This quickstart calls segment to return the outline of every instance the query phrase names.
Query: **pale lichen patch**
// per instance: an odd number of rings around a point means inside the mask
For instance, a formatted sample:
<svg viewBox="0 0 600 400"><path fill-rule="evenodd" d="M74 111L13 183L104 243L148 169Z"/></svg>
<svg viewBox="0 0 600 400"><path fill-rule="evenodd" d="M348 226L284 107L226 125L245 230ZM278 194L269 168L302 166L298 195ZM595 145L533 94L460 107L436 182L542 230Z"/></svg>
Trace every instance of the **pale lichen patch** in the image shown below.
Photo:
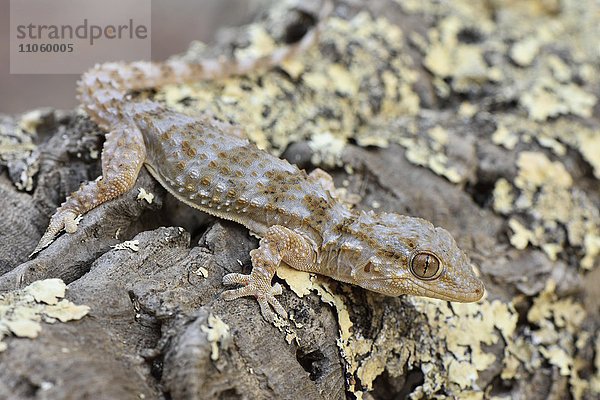
<svg viewBox="0 0 600 400"><path fill-rule="evenodd" d="M536 152L528 152L521 152L517 161L517 165L519 168L519 174L515 179L516 186L522 189L531 189L536 190L544 184L551 184L559 188L569 188L572 184L572 179L561 162L557 161L551 162L545 154Z"/></svg>
<svg viewBox="0 0 600 400"><path fill-rule="evenodd" d="M461 92L468 89L473 84L481 84L489 80L495 80L493 69L489 68L484 59L482 48L476 45L461 43L458 39L458 34L464 26L462 21L457 17L452 15L445 18L434 28L430 30L429 35L430 46L424 59L424 66L441 79L452 78L452 85L455 90Z"/></svg>
<svg viewBox="0 0 600 400"><path fill-rule="evenodd" d="M114 248L116 250L129 250L134 252L138 252L139 250L139 240L133 240L129 241L126 241L110 247Z"/></svg>
<svg viewBox="0 0 600 400"><path fill-rule="evenodd" d="M291 142L306 139L321 149L322 139L329 137L326 143L334 143L335 151L315 156L317 165L341 165L339 148L346 145L349 138L354 138L363 145L387 146L386 140L369 128L375 118L384 120L399 114L414 115L419 111L419 98L412 88L418 77L412 66L413 60L405 54L403 32L384 18L373 19L367 12L361 12L349 20L333 17L327 20L318 44L300 55L285 62L282 68L297 80L291 83L288 77L276 71L260 72L247 76L191 85L169 86L161 89L155 98L165 101L176 109L191 114L207 112L223 120L231 120L244 127L247 137L260 147L278 154ZM263 28L253 27L246 34L249 45L236 51L236 56L267 54L279 45L269 38ZM193 98L192 108L181 103L182 98ZM197 46L185 58L193 60L194 54L199 52ZM321 49L328 47L329 51L324 54ZM340 59L336 54L345 54Z"/></svg>
<svg viewBox="0 0 600 400"><path fill-rule="evenodd" d="M517 134L513 132L506 128L503 124L499 124L496 130L492 135L492 139L493 143L504 146L505 148L510 150L514 149L519 140L519 138Z"/></svg>
<svg viewBox="0 0 600 400"><path fill-rule="evenodd" d="M346 144L346 141L336 136L329 132L321 132L313 135L309 142L309 145L313 151L311 162L315 165L322 165L331 168L338 166L341 162L342 152Z"/></svg>
<svg viewBox="0 0 600 400"><path fill-rule="evenodd" d="M35 131L38 125L41 121L42 113L39 111L33 111L23 115L19 121L16 121L11 117L0 115L0 168L6 165L11 173L10 174L15 185L19 190L32 191L34 182L33 177L39 170L39 154L36 150L36 145L34 139L36 135Z"/></svg>
<svg viewBox="0 0 600 400"><path fill-rule="evenodd" d="M199 276L204 277L202 278L207 278L209 274L208 270L204 267L200 266L194 273Z"/></svg>
<svg viewBox="0 0 600 400"><path fill-rule="evenodd" d="M461 183L466 181L470 174L470 170L462 165L453 163L446 154L448 143L448 132L442 127L438 125L427 131L427 136L415 134L414 136L397 137L397 142L406 148L405 157L413 164L427 167L437 174L444 177L453 183Z"/></svg>
<svg viewBox="0 0 600 400"><path fill-rule="evenodd" d="M554 281L549 279L545 288L535 299L527 314L527 319L532 328L527 330L521 331L514 337L507 341L507 346L505 350L505 361L502 379L522 378L527 370L531 372L540 367L544 360L557 368L560 375L567 376L572 384L571 393L575 399L581 399L586 391L599 393L593 386L593 381L582 380L579 375L576 353L587 341L591 340L591 335L586 331L580 329L587 314L580 304L569 298L560 298L555 294L556 285Z"/></svg>
<svg viewBox="0 0 600 400"><path fill-rule="evenodd" d="M335 294L329 287L326 279L313 274L295 270L285 265L281 265L277 271L277 276L285 280L292 290L300 297L302 297L314 291L318 294L322 301L335 307L338 320L339 332L339 337L336 343L340 349L341 354L346 364L346 369L352 374L358 371L361 366L356 355L366 354L371 345L371 341L362 340L352 335L352 330L353 324L350 318L347 306L342 297ZM369 365L368 364L359 371L367 377L371 377L372 380L367 379L362 383L368 386L383 370L373 364ZM358 388L353 384L349 384L349 390L357 394ZM374 374L374 370L380 370L378 374Z"/></svg>
<svg viewBox="0 0 600 400"><path fill-rule="evenodd" d="M210 343L211 347L211 360L215 361L219 359L219 348L227 349L231 342L230 328L220 317L210 314L207 321L207 325L202 325L201 328L202 332L206 333L207 339Z"/></svg>
<svg viewBox="0 0 600 400"><path fill-rule="evenodd" d="M501 213L509 213L512 208L512 205L514 201L514 194L511 183L509 181L501 177L496 183L493 192L493 209Z"/></svg>
<svg viewBox="0 0 600 400"><path fill-rule="evenodd" d="M65 299L61 299L55 306L51 308L46 309L44 313L47 317L56 319L62 322L66 322L72 320L76 320L80 319L84 316L89 312L89 307L85 306L79 306Z"/></svg>
<svg viewBox="0 0 600 400"><path fill-rule="evenodd" d="M138 199L136 200L145 200L148 204L152 204L152 203L154 199L154 194L152 193L147 192L144 188L139 188L139 192L136 198Z"/></svg>
<svg viewBox="0 0 600 400"><path fill-rule="evenodd" d="M599 259L600 253L600 235L593 233L589 233L585 235L584 242L585 256L581 259L580 266L584 269L589 270L593 268L595 260Z"/></svg>
<svg viewBox="0 0 600 400"><path fill-rule="evenodd" d="M538 53L540 47L540 43L538 38L534 36L529 36L517 42L511 47L510 52L510 56L512 60L520 66L525 67L530 66L534 60Z"/></svg>
<svg viewBox="0 0 600 400"><path fill-rule="evenodd" d="M411 301L419 312L423 313L428 322L429 331L425 337L421 338L421 342L414 345L414 351L409 360L410 365L418 366L425 375L425 382L422 387L422 393L432 394L442 390L449 395L461 393L468 388L479 396L483 394L483 387L476 390L479 372L486 370L496 361L496 356L485 351L482 346L495 344L500 340L508 340L514 335L518 317L512 306L497 300L470 304L454 304L433 300L415 298Z"/></svg>
<svg viewBox="0 0 600 400"><path fill-rule="evenodd" d="M19 127L24 131L30 134L34 134L36 132L37 128L43 121L43 114L41 110L33 110L22 115L19 121Z"/></svg>
<svg viewBox="0 0 600 400"><path fill-rule="evenodd" d="M567 244L581 248L580 266L585 269L591 269L597 262L600 252L597 238L600 234L600 212L591 199L583 192L573 186L573 179L561 161L552 161L542 152L520 152L517 161L518 172L513 185L504 178L497 180L493 193L494 197L493 206L494 210L508 216L508 224L513 233L510 238L511 245L523 250L529 244L539 247L554 261L558 258ZM566 228L566 237L560 233Z"/></svg>
<svg viewBox="0 0 600 400"><path fill-rule="evenodd" d="M290 288L297 296L301 298L310 293L313 283L314 275L291 268L284 264L282 264L277 270L277 276L282 279L286 281Z"/></svg>
<svg viewBox="0 0 600 400"><path fill-rule="evenodd" d="M591 164L594 169L594 173L596 178L600 179L600 135L598 131L592 131L588 129L583 129L576 131L580 134L576 134L577 146L583 157Z"/></svg>
<svg viewBox="0 0 600 400"><path fill-rule="evenodd" d="M32 295L36 302L42 302L51 305L57 304L59 300L65 296L66 286L60 279L48 279L44 280L38 281L32 283L24 289L25 293Z"/></svg>
<svg viewBox="0 0 600 400"><path fill-rule="evenodd" d="M530 117L534 120L542 121L562 114L571 114L589 118L592 114L592 110L598 99L593 95L588 93L579 87L571 83L563 84L555 80L540 78L531 89L521 95L520 102L528 112Z"/></svg>
<svg viewBox="0 0 600 400"><path fill-rule="evenodd" d="M23 289L4 293L0 297L0 351L6 350L7 344L1 340L12 334L18 337L36 338L42 329L41 321L54 324L57 320L63 322L81 319L89 312L89 307L84 305L76 305L63 298L67 287L61 279L48 279L34 282Z"/></svg>

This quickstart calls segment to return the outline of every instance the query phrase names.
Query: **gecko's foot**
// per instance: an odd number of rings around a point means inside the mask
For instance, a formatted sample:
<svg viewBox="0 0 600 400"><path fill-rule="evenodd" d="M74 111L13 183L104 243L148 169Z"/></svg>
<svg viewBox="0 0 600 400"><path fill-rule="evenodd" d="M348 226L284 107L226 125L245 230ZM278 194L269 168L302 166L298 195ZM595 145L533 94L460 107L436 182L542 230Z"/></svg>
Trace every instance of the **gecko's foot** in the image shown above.
<svg viewBox="0 0 600 400"><path fill-rule="evenodd" d="M77 214L69 210L58 210L52 217L48 227L38 244L29 257L31 257L49 245L63 229L68 233L74 233L77 229Z"/></svg>
<svg viewBox="0 0 600 400"><path fill-rule="evenodd" d="M259 274L253 274L247 275L235 273L231 273L223 276L223 284L228 285L238 284L244 286L236 289L227 290L222 293L222 297L228 301L247 296L254 296L257 300L261 309L261 313L266 320L270 322L274 321L275 316L271 308L272 307L278 315L287 319L287 313L275 297L276 295L280 295L282 291L281 285L277 282L273 287L267 279Z"/></svg>

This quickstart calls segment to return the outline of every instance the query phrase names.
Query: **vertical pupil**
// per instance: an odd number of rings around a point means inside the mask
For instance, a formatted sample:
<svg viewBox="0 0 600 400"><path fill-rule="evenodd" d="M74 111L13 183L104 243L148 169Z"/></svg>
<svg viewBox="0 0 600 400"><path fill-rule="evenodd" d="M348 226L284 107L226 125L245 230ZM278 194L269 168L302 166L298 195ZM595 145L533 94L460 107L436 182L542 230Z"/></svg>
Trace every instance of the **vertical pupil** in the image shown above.
<svg viewBox="0 0 600 400"><path fill-rule="evenodd" d="M427 271L429 267L430 263L430 257L427 253L425 260L425 267L423 273L424 277L425 276L427 275Z"/></svg>

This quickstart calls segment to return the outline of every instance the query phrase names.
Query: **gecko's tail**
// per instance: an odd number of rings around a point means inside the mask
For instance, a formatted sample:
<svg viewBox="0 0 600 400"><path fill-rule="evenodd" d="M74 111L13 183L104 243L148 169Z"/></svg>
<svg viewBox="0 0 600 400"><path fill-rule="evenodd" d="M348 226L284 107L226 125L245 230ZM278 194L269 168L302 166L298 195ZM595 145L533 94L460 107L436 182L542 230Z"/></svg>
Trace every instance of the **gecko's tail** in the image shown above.
<svg viewBox="0 0 600 400"><path fill-rule="evenodd" d="M253 71L271 68L300 53L304 52L316 42L326 19L333 9L333 3L329 0L324 0L320 11L317 16L309 16L313 23L312 27L308 27L307 31L298 41L278 48L266 54L241 58L229 58L224 56L217 58L202 60L196 63L190 63L179 60L171 60L159 65L164 69L173 69L173 76L168 83L181 83L189 81L193 81L219 79L236 75L243 75Z"/></svg>
<svg viewBox="0 0 600 400"><path fill-rule="evenodd" d="M118 62L111 62L97 65L82 75L78 85L79 99L88 113L101 127L108 129L112 124L114 117L113 112L119 109L129 91L166 85L197 81L220 79L236 75L243 75L256 70L267 69L278 65L297 54L304 51L315 43L327 17L333 10L332 0L323 0L322 6L314 20L314 24L298 41L278 48L268 54L247 57L238 59L234 58L222 57L202 60L195 63L179 60L170 60L163 62L155 62L143 61L128 63Z"/></svg>

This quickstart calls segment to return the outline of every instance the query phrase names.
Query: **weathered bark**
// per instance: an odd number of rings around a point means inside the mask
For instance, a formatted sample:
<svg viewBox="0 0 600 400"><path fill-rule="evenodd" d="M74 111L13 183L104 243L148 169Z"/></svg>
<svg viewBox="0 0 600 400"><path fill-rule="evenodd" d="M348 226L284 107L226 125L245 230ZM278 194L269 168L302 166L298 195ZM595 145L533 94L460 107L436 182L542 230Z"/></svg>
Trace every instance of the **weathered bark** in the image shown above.
<svg viewBox="0 0 600 400"><path fill-rule="evenodd" d="M499 145L491 136L508 117L522 118L529 131L558 124L554 121L530 122L502 82L477 85L478 92L465 92L450 86L446 98L434 90L436 75L422 67L424 55L407 44L405 56L414 59L417 78L412 87L424 110L376 115L343 137L350 140L336 161L346 169L330 169L337 185L361 196L360 208L373 208L423 217L449 230L478 266L489 296L467 317L459 306L438 303L446 314L434 316L436 304L407 298L389 298L333 281L324 281L350 313L352 340L339 340L341 311L325 303L314 293L300 298L286 286L280 302L296 319L290 330L278 329L264 321L253 298L227 302L221 299L223 274L250 270L249 252L258 242L242 226L208 217L178 203L143 170L133 191L86 214L74 234L63 235L31 261L27 257L41 236L51 213L82 181L93 179L101 172L97 154L103 140L98 127L74 112L43 111L33 137L37 145L32 153L27 145L0 164L0 292L9 293L40 279L59 278L68 283L67 299L90 307L89 315L78 321L43 326L37 339L7 338L8 349L0 353L0 398L171 398L175 399L230 398L342 399L364 390L365 398L457 396L509 396L532 399L576 397L577 383L547 351L559 348L580 379L600 382L594 359L599 351L598 258L588 271L578 267L583 257L582 245L572 245L566 233L555 239L564 246L552 262L541 244L515 249L509 220L515 216L534 231L535 213L497 210L495 188L501 178L513 183L524 167L519 162L524 152L535 152L559 161L573 178L567 193L593 216L586 219L594 227L600 195L592 159L566 139L556 139L567 149L560 157L530 138L508 147ZM377 15L384 15L404 33L404 40L437 24L443 18L405 12L393 1L375 1L367 7ZM292 162L310 170L319 153L309 133L291 131L295 144L265 134L271 146ZM479 349L495 358L466 385L444 357L477 365ZM411 153L422 148L441 153L459 175L458 181L430 163L420 167ZM471 338L477 326L470 323L498 320L509 314L516 326L502 337L499 321L495 336ZM542 302L584 310L585 317L574 322L557 311L544 319L529 315ZM597 105L588 117L561 116L557 120L575 121L599 136ZM527 343L531 361L516 357L515 375L506 372L515 343ZM323 64L343 64L346 54L337 54L325 31ZM312 95L301 78L293 79L280 71L287 89L298 88L291 96ZM3 117L1 135L18 138L23 135L14 118ZM214 315L228 325L230 337L209 338ZM431 149L432 128L442 125L447 136L441 150ZM556 342L535 342L533 336L542 329L539 321L551 323L543 328L562 339ZM471 117L456 115L461 102L468 99L481 108ZM353 19L363 5L338 7L338 19ZM365 147L368 136L386 138L385 148ZM138 251L112 248L125 240L139 240ZM152 203L137 199L140 187L155 195ZM15 184L32 175L31 190L18 190ZM309 122L339 117L322 110ZM580 398L594 398L597 388L586 387ZM335 114L332 104L315 104L316 108ZM274 96L273 108L287 100ZM381 104L371 88L371 103ZM243 85L263 85L256 79ZM372 59L377 68L385 61ZM450 75L445 80L456 82L457 77ZM598 89L597 80L587 84Z"/></svg>

